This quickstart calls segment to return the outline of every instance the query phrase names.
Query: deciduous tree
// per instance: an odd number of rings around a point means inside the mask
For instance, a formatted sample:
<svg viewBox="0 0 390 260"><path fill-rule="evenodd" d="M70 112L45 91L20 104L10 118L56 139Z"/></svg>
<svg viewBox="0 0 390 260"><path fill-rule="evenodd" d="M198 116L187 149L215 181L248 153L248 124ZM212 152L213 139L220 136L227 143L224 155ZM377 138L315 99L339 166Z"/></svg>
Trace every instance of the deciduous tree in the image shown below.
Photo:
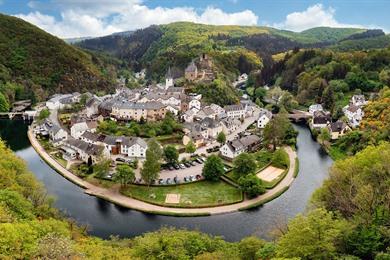
<svg viewBox="0 0 390 260"><path fill-rule="evenodd" d="M216 155L210 155L207 159L202 170L202 174L205 178L205 179L213 181L218 181L220 177L224 174L224 166L221 158L220 158Z"/></svg>
<svg viewBox="0 0 390 260"><path fill-rule="evenodd" d="M246 153L242 153L234 159L233 164L233 169L234 173L240 176L246 176L246 175L255 173L257 166L256 160L255 159L253 155Z"/></svg>

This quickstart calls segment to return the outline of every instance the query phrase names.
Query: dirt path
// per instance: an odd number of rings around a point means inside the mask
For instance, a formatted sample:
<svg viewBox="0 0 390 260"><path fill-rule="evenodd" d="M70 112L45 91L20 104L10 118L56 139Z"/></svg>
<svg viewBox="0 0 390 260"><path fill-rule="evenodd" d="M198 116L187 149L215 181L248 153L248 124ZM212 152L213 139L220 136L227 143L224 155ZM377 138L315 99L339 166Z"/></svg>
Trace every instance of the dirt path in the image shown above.
<svg viewBox="0 0 390 260"><path fill-rule="evenodd" d="M289 147L284 148L289 155L290 163L289 171L283 180L271 190L256 198L230 205L216 207L202 208L175 208L159 206L151 204L131 198L122 195L116 190L111 190L99 187L85 181L73 174L62 166L46 153L34 136L30 127L28 133L28 137L33 147L37 152L50 166L67 179L85 189L85 193L91 195L101 198L124 207L135 209L140 211L166 215L166 214L187 215L209 215L222 214L237 211L243 208L260 202L267 199L271 198L280 191L284 190L286 186L290 186L294 179L294 175L296 152Z"/></svg>

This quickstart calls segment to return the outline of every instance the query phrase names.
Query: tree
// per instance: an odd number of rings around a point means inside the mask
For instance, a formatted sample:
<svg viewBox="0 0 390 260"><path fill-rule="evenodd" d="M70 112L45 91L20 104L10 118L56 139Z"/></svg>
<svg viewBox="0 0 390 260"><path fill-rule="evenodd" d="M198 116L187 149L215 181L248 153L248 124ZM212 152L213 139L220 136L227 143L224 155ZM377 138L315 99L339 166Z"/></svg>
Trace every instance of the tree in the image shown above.
<svg viewBox="0 0 390 260"><path fill-rule="evenodd" d="M151 139L148 143L148 148L146 152L146 159L141 170L141 176L144 181L149 185L150 185L152 181L158 178L160 170L160 165L161 167L160 161L162 157L163 152L160 146L155 139Z"/></svg>
<svg viewBox="0 0 390 260"><path fill-rule="evenodd" d="M281 144L282 144L285 139L287 131L289 127L290 123L286 115L282 113L279 113L273 117L265 127L263 132L265 141L273 145L273 150L275 151L277 146Z"/></svg>
<svg viewBox="0 0 390 260"><path fill-rule="evenodd" d="M240 253L241 259L255 260L258 259L256 255L257 251L262 248L265 244L265 241L262 240L254 236L250 236L241 240L238 244L238 248Z"/></svg>
<svg viewBox="0 0 390 260"><path fill-rule="evenodd" d="M285 91L283 91L278 85L267 92L267 95L266 95L268 99L273 101L276 104L274 105L278 105L280 100L281 100L282 96L287 92Z"/></svg>
<svg viewBox="0 0 390 260"><path fill-rule="evenodd" d="M172 164L177 162L179 157L179 153L175 146L171 145L168 145L164 147L164 155L166 162L170 163Z"/></svg>
<svg viewBox="0 0 390 260"><path fill-rule="evenodd" d="M248 174L250 175L243 176L239 178L238 183L240 187L240 188L249 198L253 198L265 192L265 189L262 182L257 176L253 174Z"/></svg>
<svg viewBox="0 0 390 260"><path fill-rule="evenodd" d="M217 141L222 144L224 144L226 141L226 136L224 132L222 131L218 134L217 139Z"/></svg>
<svg viewBox="0 0 390 260"><path fill-rule="evenodd" d="M9 105L8 101L7 100L3 94L1 92L0 95L0 112L8 112L10 108Z"/></svg>
<svg viewBox="0 0 390 260"><path fill-rule="evenodd" d="M272 158L272 165L279 168L288 168L289 164L289 157L287 153L284 149L279 149L273 153Z"/></svg>
<svg viewBox="0 0 390 260"><path fill-rule="evenodd" d="M43 120L49 117L50 115L50 110L48 109L42 109L39 114L38 117L39 120Z"/></svg>
<svg viewBox="0 0 390 260"><path fill-rule="evenodd" d="M322 94L322 103L323 103L325 108L332 112L334 108L335 99L334 94L332 87L328 86L329 87L326 87Z"/></svg>
<svg viewBox="0 0 390 260"><path fill-rule="evenodd" d="M225 170L224 169L224 165L221 158L216 155L212 155L207 158L207 159L202 170L202 174L205 178L205 179L213 181L218 181L220 177L224 174Z"/></svg>
<svg viewBox="0 0 390 260"><path fill-rule="evenodd" d="M185 147L186 154L187 153L193 154L196 150L196 147L192 140L190 142L189 141Z"/></svg>
<svg viewBox="0 0 390 260"><path fill-rule="evenodd" d="M277 256L288 258L299 257L303 259L334 259L336 254L336 246L342 235L349 227L346 221L341 219L337 218L335 214L326 211L325 209L320 208L312 211L306 216L299 215L290 221L288 225L288 232L281 236L277 244Z"/></svg>
<svg viewBox="0 0 390 260"><path fill-rule="evenodd" d="M321 144L325 144L325 142L329 142L331 139L331 135L328 129L326 128L322 128L319 135L318 134L318 139Z"/></svg>
<svg viewBox="0 0 390 260"><path fill-rule="evenodd" d="M120 183L123 187L132 182L134 182L135 178L135 174L133 170L129 165L123 164L122 165L118 165L116 168L116 173L114 176L114 180L120 182Z"/></svg>
<svg viewBox="0 0 390 260"><path fill-rule="evenodd" d="M109 169L111 162L111 160L106 158L100 158L97 163L93 166L93 171L96 177L101 178L107 177L106 176L109 171Z"/></svg>
<svg viewBox="0 0 390 260"><path fill-rule="evenodd" d="M246 175L255 173L257 166L256 160L255 159L253 155L246 153L242 153L234 159L233 164L233 171L240 176L246 176Z"/></svg>

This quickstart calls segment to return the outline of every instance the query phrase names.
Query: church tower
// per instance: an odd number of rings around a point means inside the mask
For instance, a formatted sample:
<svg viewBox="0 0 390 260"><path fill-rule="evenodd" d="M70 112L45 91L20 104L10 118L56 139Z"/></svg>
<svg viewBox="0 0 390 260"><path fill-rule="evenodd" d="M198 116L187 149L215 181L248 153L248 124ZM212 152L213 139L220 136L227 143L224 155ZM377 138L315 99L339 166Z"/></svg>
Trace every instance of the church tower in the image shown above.
<svg viewBox="0 0 390 260"><path fill-rule="evenodd" d="M170 87L173 87L174 85L173 78L170 67L169 66L168 71L166 75L165 86L166 89Z"/></svg>

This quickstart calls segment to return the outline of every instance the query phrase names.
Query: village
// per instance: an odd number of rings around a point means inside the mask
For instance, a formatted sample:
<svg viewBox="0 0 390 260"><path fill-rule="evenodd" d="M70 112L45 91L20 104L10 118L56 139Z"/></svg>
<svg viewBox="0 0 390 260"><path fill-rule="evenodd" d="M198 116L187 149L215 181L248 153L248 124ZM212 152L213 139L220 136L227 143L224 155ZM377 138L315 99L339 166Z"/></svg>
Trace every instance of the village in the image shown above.
<svg viewBox="0 0 390 260"><path fill-rule="evenodd" d="M114 94L100 95L88 93L56 94L46 101L40 112L46 111L46 116L32 126L34 135L51 157L69 172L94 184L111 187L118 182L124 182L119 173L124 165L129 166L135 177L125 181L125 186L132 185L132 191L122 187L119 192L127 196L162 205L199 206L195 201L195 196L184 199L176 189L180 183L203 183L206 162L211 158L218 157L223 168L221 188L220 196L225 196L224 192L234 187L233 194L239 191L239 176L233 173L237 158L249 154L257 160L255 168L256 178L266 189L272 189L283 180L289 170L289 163L283 158L283 163L275 162L273 157L282 157L293 156L291 152L282 156L274 155L277 144L264 140L263 131L275 115L271 111L257 105L244 93L237 104L221 106L217 104L205 102L202 95L175 84L176 80L169 67L165 76L165 82L137 88L128 88L120 77ZM333 122L330 112L325 111L320 103L309 106L308 112L298 110L294 116L304 115L314 136L326 136L327 141L336 140L358 125L363 116L362 108L367 102L363 95L355 95L350 99L350 104L343 109L344 119ZM191 61L184 72L184 79L188 82L211 82L215 77L212 68L212 60L202 53L196 62ZM148 163L147 152L159 153L157 149L148 147L156 144L163 155L158 158L158 173L149 179L141 173ZM232 84L233 88L242 89L248 79L248 74L241 74ZM236 195L234 199L225 201L214 199L212 205L238 202L242 200L242 195ZM158 187L172 187L160 199L156 194ZM144 79L146 71L142 70L134 75L139 81ZM207 194L210 187L196 191ZM260 189L257 195L265 192ZM287 152L279 147L278 151Z"/></svg>

